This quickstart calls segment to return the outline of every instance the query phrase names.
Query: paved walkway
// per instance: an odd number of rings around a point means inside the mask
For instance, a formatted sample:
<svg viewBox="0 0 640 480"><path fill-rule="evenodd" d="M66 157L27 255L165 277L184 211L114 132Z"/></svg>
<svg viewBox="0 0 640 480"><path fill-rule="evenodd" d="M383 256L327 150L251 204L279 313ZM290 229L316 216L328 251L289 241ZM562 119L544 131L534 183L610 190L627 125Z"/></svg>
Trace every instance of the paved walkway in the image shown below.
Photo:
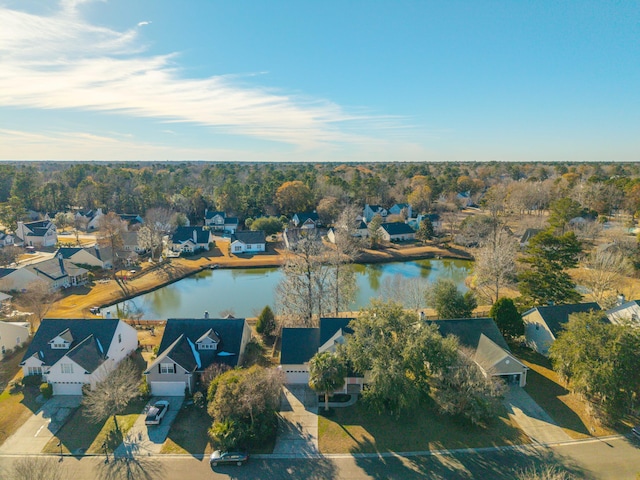
<svg viewBox="0 0 640 480"><path fill-rule="evenodd" d="M149 402L130 430L127 433L121 445L117 447L114 453L117 456L129 457L136 456L147 456L160 453L162 447L167 437L172 424L176 417L184 401L184 397L153 397ZM147 407L159 400L164 400L168 401L170 405L160 425L146 426L145 421Z"/></svg>
<svg viewBox="0 0 640 480"><path fill-rule="evenodd" d="M533 442L541 444L563 442L572 440L566 432L556 424L553 420L522 388L512 385L505 396L504 403L511 419L515 421L525 433L531 438Z"/></svg>
<svg viewBox="0 0 640 480"><path fill-rule="evenodd" d="M41 452L45 446L64 424L67 418L80 404L83 396L56 396L49 400L33 415L9 438L0 447L0 454L37 454Z"/></svg>
<svg viewBox="0 0 640 480"><path fill-rule="evenodd" d="M291 454L302 457L318 455L318 420L317 416L318 408L317 394L305 385L285 385L283 389L283 394L281 398L281 410L279 414L279 423L277 439L273 454Z"/></svg>

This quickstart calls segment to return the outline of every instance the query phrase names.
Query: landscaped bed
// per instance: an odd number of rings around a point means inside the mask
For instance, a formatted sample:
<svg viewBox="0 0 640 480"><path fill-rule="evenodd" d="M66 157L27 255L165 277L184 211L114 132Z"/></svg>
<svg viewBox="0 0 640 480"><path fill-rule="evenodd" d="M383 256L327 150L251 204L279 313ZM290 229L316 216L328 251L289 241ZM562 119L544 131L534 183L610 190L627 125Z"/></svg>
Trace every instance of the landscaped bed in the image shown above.
<svg viewBox="0 0 640 480"><path fill-rule="evenodd" d="M334 409L330 418L322 417L323 409L319 408L319 448L322 453L366 453L392 451L396 452L485 447L527 443L531 441L511 421L505 412L495 420L494 424L488 428L473 427L468 424L437 413L432 403L427 403L399 418L384 414L380 415L369 410L360 402L350 407Z"/></svg>

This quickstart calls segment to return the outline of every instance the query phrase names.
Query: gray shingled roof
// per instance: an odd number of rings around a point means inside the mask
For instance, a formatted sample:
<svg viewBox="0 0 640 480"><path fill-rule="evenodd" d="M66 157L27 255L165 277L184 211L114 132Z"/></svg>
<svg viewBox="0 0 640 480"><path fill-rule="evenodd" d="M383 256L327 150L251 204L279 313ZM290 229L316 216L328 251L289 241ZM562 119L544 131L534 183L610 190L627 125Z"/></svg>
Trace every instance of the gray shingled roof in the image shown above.
<svg viewBox="0 0 640 480"><path fill-rule="evenodd" d="M389 235L401 235L414 234L415 232L409 225L402 222L393 222L389 223L382 223L381 228L385 230Z"/></svg>
<svg viewBox="0 0 640 480"><path fill-rule="evenodd" d="M436 325L439 329L442 336L454 335L458 338L461 346L476 350L480 339L481 334L483 334L502 348L508 351L510 350L498 328L492 318L471 318L467 319L433 320L428 322Z"/></svg>
<svg viewBox="0 0 640 480"><path fill-rule="evenodd" d="M51 366L85 340L92 335L102 346L105 353L109 350L119 319L44 319L24 355L22 362L35 355L47 366ZM49 342L68 328L73 339L69 350L51 348ZM75 354L88 366L100 361L98 357L91 358L90 350L83 349Z"/></svg>
<svg viewBox="0 0 640 480"><path fill-rule="evenodd" d="M588 312L593 311L601 311L600 306L594 302L585 303L547 306L536 307L524 313L523 317L536 310L538 311L540 315L547 325L552 334L556 337L568 321L571 314Z"/></svg>
<svg viewBox="0 0 640 480"><path fill-rule="evenodd" d="M242 242L245 244L262 244L266 242L266 236L264 231L260 230L253 231L249 230L245 230L241 231L237 231L233 236L233 241L237 240Z"/></svg>
<svg viewBox="0 0 640 480"><path fill-rule="evenodd" d="M101 345L93 334L87 337L67 353L67 357L71 359L80 366L90 373L96 370L99 366L103 364L106 359L106 351L101 349Z"/></svg>
<svg viewBox="0 0 640 480"><path fill-rule="evenodd" d="M280 364L303 364L308 362L318 351L320 344L320 328L282 328L281 355Z"/></svg>
<svg viewBox="0 0 640 480"><path fill-rule="evenodd" d="M194 231L196 232L197 244L204 244L208 243L210 236L209 231L205 231L202 226L182 226L178 227L172 237L172 242L176 244L185 242L189 240L193 241L193 235Z"/></svg>

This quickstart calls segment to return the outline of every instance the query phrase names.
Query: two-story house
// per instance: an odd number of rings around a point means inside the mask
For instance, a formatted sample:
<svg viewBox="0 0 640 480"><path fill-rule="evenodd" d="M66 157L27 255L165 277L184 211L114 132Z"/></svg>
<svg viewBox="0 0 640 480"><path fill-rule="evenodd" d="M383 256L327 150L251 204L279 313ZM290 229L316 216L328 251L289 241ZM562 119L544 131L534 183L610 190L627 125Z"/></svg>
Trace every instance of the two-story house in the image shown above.
<svg viewBox="0 0 640 480"><path fill-rule="evenodd" d="M175 252L192 253L203 250L208 251L213 240L212 234L209 230L205 230L202 226L181 226L176 229L171 239L171 250Z"/></svg>
<svg viewBox="0 0 640 480"><path fill-rule="evenodd" d="M227 216L226 212L216 211L209 211L208 208L205 212L205 225L215 232L218 232L234 234L238 230L239 222L238 217Z"/></svg>
<svg viewBox="0 0 640 480"><path fill-rule="evenodd" d="M25 223L21 221L18 222L18 225L15 233L19 243L26 247L28 246L39 247L47 247L54 246L58 240L56 227L51 221L45 220L37 221Z"/></svg>

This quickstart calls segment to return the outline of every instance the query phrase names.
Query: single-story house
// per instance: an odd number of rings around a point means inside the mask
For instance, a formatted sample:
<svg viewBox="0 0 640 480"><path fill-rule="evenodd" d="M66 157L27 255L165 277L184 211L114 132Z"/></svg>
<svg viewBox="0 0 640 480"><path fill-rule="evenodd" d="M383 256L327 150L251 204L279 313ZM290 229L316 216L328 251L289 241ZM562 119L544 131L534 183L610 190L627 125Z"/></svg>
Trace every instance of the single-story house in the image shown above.
<svg viewBox="0 0 640 480"><path fill-rule="evenodd" d="M293 215L292 220L293 225L297 228L304 229L312 229L317 228L320 224L319 217L316 212L306 212L302 213L297 213Z"/></svg>
<svg viewBox="0 0 640 480"><path fill-rule="evenodd" d="M528 246L530 239L535 236L543 230L539 230L541 229L527 228L529 229L526 229L522 236L520 240L520 247L523 248L527 246Z"/></svg>
<svg viewBox="0 0 640 480"><path fill-rule="evenodd" d="M209 211L208 208L205 212L205 221L204 219L205 226L209 227L213 230L218 232L220 231L232 234L236 232L239 226L239 221L237 217L232 217L221 211Z"/></svg>
<svg viewBox="0 0 640 480"><path fill-rule="evenodd" d="M54 246L58 240L56 227L51 221L45 220L37 221L25 223L21 221L18 221L18 225L15 233L18 240L23 246L32 246L47 247Z"/></svg>
<svg viewBox="0 0 640 480"><path fill-rule="evenodd" d="M640 300L626 301L624 295L620 295L618 299L618 304L605 312L607 317L611 323L618 324L628 322L640 326Z"/></svg>
<svg viewBox="0 0 640 480"><path fill-rule="evenodd" d="M375 215L380 215L384 219L388 215L388 211L379 205L372 205L366 204L363 210L363 220L368 224L372 220Z"/></svg>
<svg viewBox="0 0 640 480"><path fill-rule="evenodd" d="M280 368L285 374L287 384L309 384L309 362L315 354L327 351L335 352L337 344L344 344L346 335L354 332L348 325L354 318L321 318L319 328L283 328L282 332ZM335 393L360 393L364 384L364 377L353 372L348 372L343 388Z"/></svg>
<svg viewBox="0 0 640 480"><path fill-rule="evenodd" d="M235 367L242 364L245 348L251 337L251 330L245 319L171 319L167 321L157 357L144 373L153 395L162 396L184 396L186 391L193 393L201 373L211 365L217 363Z"/></svg>
<svg viewBox="0 0 640 480"><path fill-rule="evenodd" d="M412 208L410 204L406 203L397 203L390 207L387 214L392 215L401 215L404 210L406 215L406 219L412 218Z"/></svg>
<svg viewBox="0 0 640 480"><path fill-rule="evenodd" d="M117 319L44 319L41 324L26 352L21 363L24 375L42 375L44 381L52 384L54 395L81 395L83 385L90 385L92 389L96 383L101 381L126 357L135 351L138 345L136 329Z"/></svg>
<svg viewBox="0 0 640 480"><path fill-rule="evenodd" d="M63 259L67 260L76 265L86 265L99 267L103 269L111 269L113 266L113 260L110 247L101 247L97 244L91 247L65 247L59 248L54 257L61 255Z"/></svg>
<svg viewBox="0 0 640 480"><path fill-rule="evenodd" d="M0 360L4 358L6 352L10 349L22 346L28 339L30 332L30 326L28 322L12 322L0 321Z"/></svg>
<svg viewBox="0 0 640 480"><path fill-rule="evenodd" d="M565 324L569 321L570 314L581 313L601 310L600 306L594 302L584 303L535 307L523 313L522 317L525 325L525 338L529 347L546 356L548 355L550 346L555 340Z"/></svg>
<svg viewBox="0 0 640 480"><path fill-rule="evenodd" d="M443 336L453 335L458 338L459 345L470 354L472 359L479 367L485 376L493 376L502 378L508 383L518 385L523 388L526 384L526 379L528 368L513 355L493 319L489 318L471 318L469 319L437 320L428 322L437 326Z"/></svg>
<svg viewBox="0 0 640 480"><path fill-rule="evenodd" d="M231 238L230 250L232 254L264 252L266 249L266 237L265 232L261 230L253 231L246 230L244 231L237 231Z"/></svg>
<svg viewBox="0 0 640 480"><path fill-rule="evenodd" d="M186 252L191 253L203 250L208 251L213 240L212 234L209 230L205 230L202 226L181 226L176 229L171 239L171 250L175 252Z"/></svg>
<svg viewBox="0 0 640 480"><path fill-rule="evenodd" d="M395 222L391 223L385 223L381 224L379 231L384 241L400 241L415 240L415 232L410 226L405 223L401 222Z"/></svg>
<svg viewBox="0 0 640 480"><path fill-rule="evenodd" d="M88 271L59 256L37 263L14 269L3 269L0 273L0 290L6 291L21 290L27 289L34 284L42 283L43 288L47 288L53 291L63 288L84 285L88 280Z"/></svg>

